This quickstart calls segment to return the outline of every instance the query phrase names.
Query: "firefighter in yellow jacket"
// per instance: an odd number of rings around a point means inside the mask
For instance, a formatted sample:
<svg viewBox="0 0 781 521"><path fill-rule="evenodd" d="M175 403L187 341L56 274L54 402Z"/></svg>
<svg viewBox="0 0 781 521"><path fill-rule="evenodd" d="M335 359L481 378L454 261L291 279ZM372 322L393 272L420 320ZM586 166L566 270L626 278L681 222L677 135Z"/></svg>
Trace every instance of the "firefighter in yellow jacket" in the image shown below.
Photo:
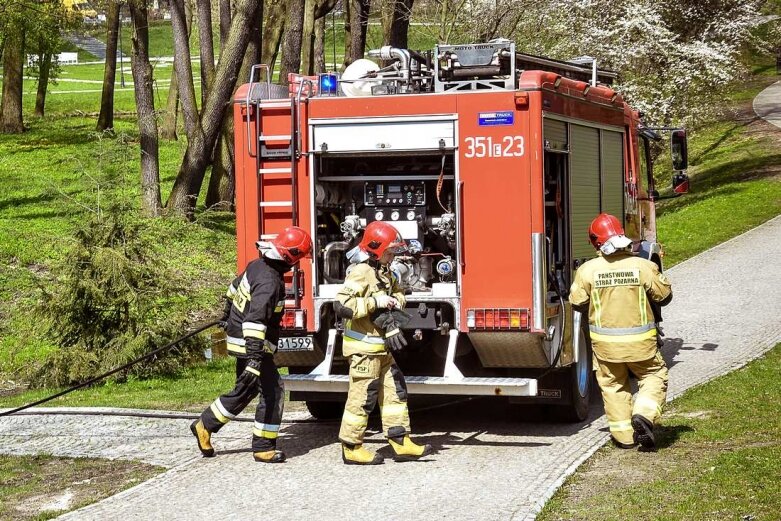
<svg viewBox="0 0 781 521"><path fill-rule="evenodd" d="M363 439L369 416L375 405L379 401L384 432L393 451L395 461L414 460L432 453L431 445L418 445L410 439L410 425L407 404L407 389L404 377L390 352L402 349L407 344L395 317L397 313L403 312L405 297L389 267L394 255L406 251L406 246L398 231L390 224L375 220L367 226L360 244L348 253L351 263L344 284L336 296L334 307L337 316L344 319L343 354L350 357L349 389L339 435L342 446L342 456L345 464L369 465L383 463L383 457L363 447Z"/></svg>
<svg viewBox="0 0 781 521"><path fill-rule="evenodd" d="M668 382L668 371L657 345L657 328L651 303L665 306L672 298L671 284L653 262L633 255L629 247L632 241L624 235L623 227L616 217L603 213L594 219L589 229L589 238L600 256L583 264L577 271L570 292L569 300L574 307L588 308L590 336L595 357L596 376L601 389L610 432L615 444L622 448L632 448L639 443L644 450L655 449L653 426L660 418L662 407L665 402ZM633 404L629 380L630 373L637 377L639 390Z"/></svg>

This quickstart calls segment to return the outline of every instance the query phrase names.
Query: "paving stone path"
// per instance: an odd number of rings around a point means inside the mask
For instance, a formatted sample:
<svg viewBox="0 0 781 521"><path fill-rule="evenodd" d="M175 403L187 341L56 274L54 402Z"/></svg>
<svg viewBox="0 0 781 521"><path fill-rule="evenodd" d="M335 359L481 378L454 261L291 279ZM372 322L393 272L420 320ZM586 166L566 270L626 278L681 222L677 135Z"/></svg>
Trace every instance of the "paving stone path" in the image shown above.
<svg viewBox="0 0 781 521"><path fill-rule="evenodd" d="M461 520L530 520L569 474L608 439L601 407L595 403L588 421L575 425L516 421L488 398L414 414L413 429L440 451L425 462L398 464L390 461L379 467L355 467L342 465L336 437L338 424L308 422L306 413L287 414L280 443L291 459L284 465L254 464L249 451L249 423L231 422L215 439L218 458L201 459L188 428L189 416L174 412L167 419L98 415L119 410L88 410L89 416L55 414L0 417L0 454L50 453L55 455L134 459L167 467L167 472L114 496L59 518L66 520L282 519ZM674 301L664 310L666 340L663 352L671 368L670 399L685 390L741 366L781 341L781 301L778 297L781 268L781 216L673 268L667 272L674 285ZM375 429L367 442L388 456L382 439Z"/></svg>

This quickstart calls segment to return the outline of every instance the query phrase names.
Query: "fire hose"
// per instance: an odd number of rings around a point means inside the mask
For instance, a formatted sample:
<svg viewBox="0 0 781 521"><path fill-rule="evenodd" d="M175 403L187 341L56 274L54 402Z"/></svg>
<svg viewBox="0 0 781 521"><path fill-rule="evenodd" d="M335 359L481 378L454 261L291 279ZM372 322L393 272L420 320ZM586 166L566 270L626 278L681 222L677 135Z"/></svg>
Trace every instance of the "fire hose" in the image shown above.
<svg viewBox="0 0 781 521"><path fill-rule="evenodd" d="M162 347L156 349L148 353L125 364L93 378L47 397L25 405L4 412L0 412L0 417L11 415L32 407L42 404L69 393L87 386L123 370L169 349L187 339L205 330L218 324L219 320L200 325L192 331Z"/></svg>
<svg viewBox="0 0 781 521"><path fill-rule="evenodd" d="M0 412L0 417L13 415L55 399L92 384L163 352L175 346L191 337L219 324L219 321L212 321L199 326L185 335L165 345L105 373L49 396L41 399L7 411ZM200 415L185 413L157 412L122 411L47 411L41 414L82 415L121 416L171 419L198 419ZM471 400L477 397L472 397L464 400L458 400L424 408L414 412L426 411ZM286 420L282 423L330 423L319 420ZM237 417L233 421L244 422L254 422L254 418L243 418ZM24 414L38 414L33 411Z"/></svg>

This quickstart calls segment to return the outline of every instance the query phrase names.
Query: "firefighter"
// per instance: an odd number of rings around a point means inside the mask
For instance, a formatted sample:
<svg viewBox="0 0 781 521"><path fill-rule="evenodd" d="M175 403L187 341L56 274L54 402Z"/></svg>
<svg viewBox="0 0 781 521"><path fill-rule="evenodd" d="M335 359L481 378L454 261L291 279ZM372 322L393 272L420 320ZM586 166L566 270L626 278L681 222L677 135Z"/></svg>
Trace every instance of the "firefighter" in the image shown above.
<svg viewBox="0 0 781 521"><path fill-rule="evenodd" d="M396 461L416 460L433 452L431 445L418 445L411 440L405 380L391 352L401 350L407 344L398 323L405 304L404 294L389 267L396 253L406 252L406 246L398 231L390 224L376 220L367 226L359 245L348 252L350 263L343 286L337 294L334 306L337 316L344 319L343 354L350 357L349 389L339 435L342 446L342 456L344 464L371 465L383 463L382 457L364 447L363 440L369 416L379 400L383 429Z"/></svg>
<svg viewBox="0 0 781 521"><path fill-rule="evenodd" d="M626 237L622 226L616 217L603 213L594 219L589 228L589 239L598 251L598 257L583 264L577 271L570 292L569 301L575 307L588 312L590 336L593 348L597 380L601 390L610 432L614 443L621 448L633 448L639 443L642 450L653 450L655 446L653 427L660 418L662 407L665 402L668 382L668 370L657 345L657 328L651 304L663 306L672 300L671 284L654 263L634 255L630 248L632 241ZM637 378L639 390L633 404L629 381L630 372Z"/></svg>
<svg viewBox="0 0 781 521"><path fill-rule="evenodd" d="M283 383L273 359L285 302L285 284L282 276L301 259L311 254L312 244L309 234L301 228L293 226L286 229L270 242L260 241L256 243L262 256L248 264L244 272L235 279L228 288L225 311L223 318L227 336L227 351L236 358L236 381L234 389L216 399L190 427L197 440L198 446L204 457L213 457L215 452L211 444L211 436L239 414L256 396L261 395L256 409L252 440L253 457L257 462L280 463L286 460L284 452L275 448L281 421L285 396Z"/></svg>

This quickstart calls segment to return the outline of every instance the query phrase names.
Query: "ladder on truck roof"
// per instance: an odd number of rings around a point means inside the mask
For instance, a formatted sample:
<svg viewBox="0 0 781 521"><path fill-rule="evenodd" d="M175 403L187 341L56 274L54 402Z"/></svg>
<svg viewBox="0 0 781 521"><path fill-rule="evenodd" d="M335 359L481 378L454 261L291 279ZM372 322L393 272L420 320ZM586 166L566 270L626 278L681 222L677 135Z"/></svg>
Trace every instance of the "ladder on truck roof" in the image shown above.
<svg viewBox="0 0 781 521"><path fill-rule="evenodd" d="M298 226L298 194L297 190L298 162L301 156L301 145L299 108L304 85L308 82L311 92L312 86L309 80L302 81L295 97L288 96L287 88L271 83L271 70L265 64L252 66L246 101L248 113L251 107L255 108L255 133L250 132L250 116L247 120L248 154L255 159L255 166L258 179L258 208L259 240L267 241L272 239L288 225ZM301 305L300 271L297 265L292 270L292 291L296 309ZM256 70L265 70L266 82L254 82ZM254 148L251 142L252 136L256 136Z"/></svg>

